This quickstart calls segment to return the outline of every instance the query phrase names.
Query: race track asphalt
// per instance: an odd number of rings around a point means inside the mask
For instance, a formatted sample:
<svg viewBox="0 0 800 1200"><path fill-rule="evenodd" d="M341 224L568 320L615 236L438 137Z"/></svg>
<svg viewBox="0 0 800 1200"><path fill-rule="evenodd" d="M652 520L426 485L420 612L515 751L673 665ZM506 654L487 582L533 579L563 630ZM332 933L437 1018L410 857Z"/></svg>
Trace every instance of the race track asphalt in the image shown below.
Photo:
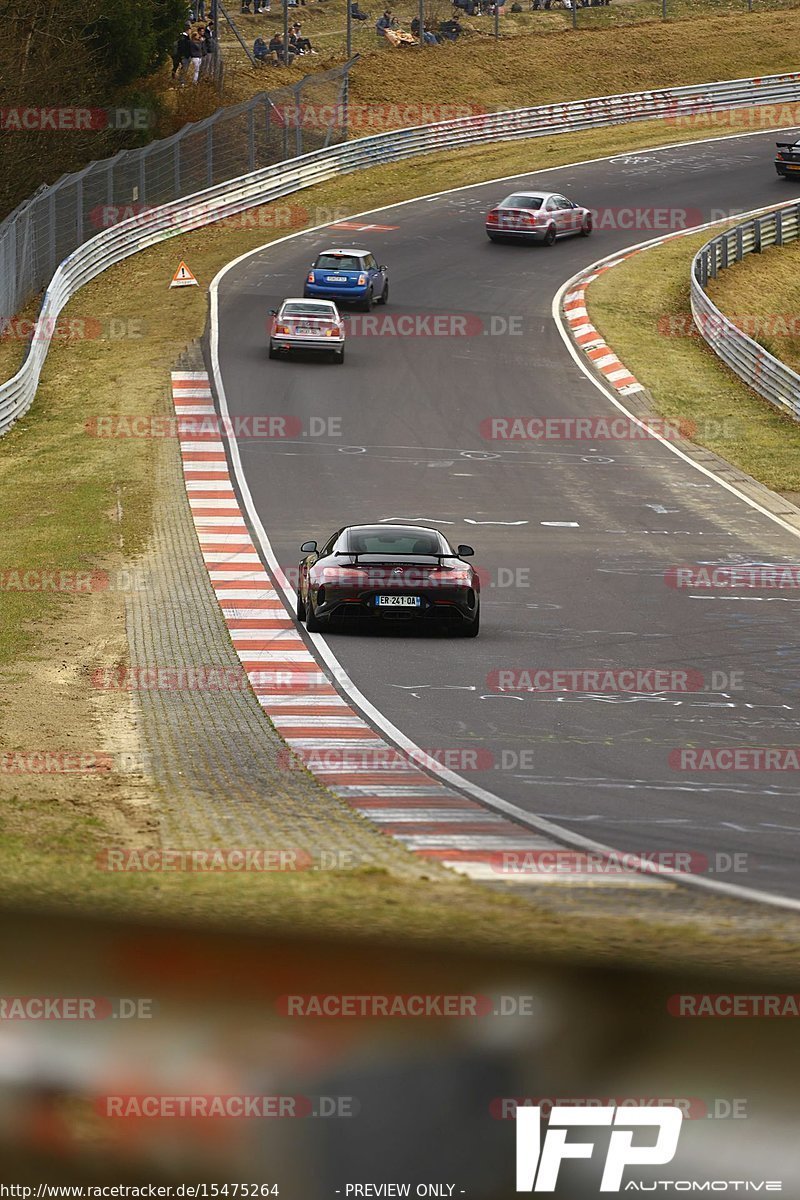
<svg viewBox="0 0 800 1200"><path fill-rule="evenodd" d="M406 629L326 634L341 664L367 698L414 742L426 748L490 751L492 766L463 774L493 793L576 832L629 852L692 852L724 868L737 853L741 870L720 878L781 896L800 897L800 803L793 773L682 771L670 766L670 751L683 747L799 745L797 597L790 592L691 592L667 587L664 572L681 563L800 562L798 540L653 440L488 441L480 423L495 416L611 416L615 411L572 361L551 317L551 300L562 283L586 264L680 224L693 224L800 196L800 185L777 180L771 163L775 133L626 155L523 177L530 186L558 190L597 210L658 210L663 228L600 229L591 239L564 239L551 248L489 244L482 228L486 209L521 182L482 185L384 210L359 221L395 227L371 232L313 231L252 254L224 274L219 291L219 362L232 416L272 413L300 416L305 433L291 440L240 439L239 447L249 487L281 565L294 569L303 539L324 539L340 525L396 518L436 523L451 540L472 542L484 580L481 636L469 641ZM314 254L335 244L364 244L391 267L391 301L375 315L466 314L485 331L466 336L351 336L342 368L322 361L267 361L267 311L287 295L297 295ZM680 694L497 693L486 683L494 671L539 668L653 668L701 671L710 690ZM712 689L711 673L741 673L740 686Z"/></svg>

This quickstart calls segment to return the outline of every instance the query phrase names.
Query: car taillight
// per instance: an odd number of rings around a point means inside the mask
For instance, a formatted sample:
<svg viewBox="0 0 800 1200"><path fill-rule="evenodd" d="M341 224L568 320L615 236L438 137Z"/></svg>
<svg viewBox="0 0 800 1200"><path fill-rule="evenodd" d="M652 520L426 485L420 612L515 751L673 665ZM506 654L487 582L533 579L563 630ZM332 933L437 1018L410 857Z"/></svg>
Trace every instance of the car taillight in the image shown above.
<svg viewBox="0 0 800 1200"><path fill-rule="evenodd" d="M315 275L313 270L311 271L310 271L307 278L307 282L312 283L316 282L315 281Z"/></svg>
<svg viewBox="0 0 800 1200"><path fill-rule="evenodd" d="M493 210L488 215L487 219L487 223L493 225L498 224L499 220L499 215L497 211Z"/></svg>
<svg viewBox="0 0 800 1200"><path fill-rule="evenodd" d="M367 278L366 274L360 274L358 277L358 285L362 286L367 283Z"/></svg>
<svg viewBox="0 0 800 1200"><path fill-rule="evenodd" d="M275 333L287 335L291 333L291 328L289 325L281 324L277 324L275 328Z"/></svg>
<svg viewBox="0 0 800 1200"><path fill-rule="evenodd" d="M521 213L519 219L519 223L520 225L529 227L535 225L536 221L536 216L529 213Z"/></svg>
<svg viewBox="0 0 800 1200"><path fill-rule="evenodd" d="M338 337L343 334L343 330L338 326L334 325L327 328L325 332L325 336L332 337Z"/></svg>

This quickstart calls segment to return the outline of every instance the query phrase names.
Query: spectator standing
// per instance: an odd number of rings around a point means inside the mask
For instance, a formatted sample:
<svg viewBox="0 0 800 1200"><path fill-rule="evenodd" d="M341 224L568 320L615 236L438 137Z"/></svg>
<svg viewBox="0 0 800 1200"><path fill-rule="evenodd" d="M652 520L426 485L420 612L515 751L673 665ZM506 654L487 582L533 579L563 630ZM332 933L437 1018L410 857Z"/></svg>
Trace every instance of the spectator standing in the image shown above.
<svg viewBox="0 0 800 1200"><path fill-rule="evenodd" d="M201 65L204 54L204 48L198 32L194 31L191 35L189 50L189 61L185 64L189 69L191 73L191 82L196 85L199 78Z"/></svg>
<svg viewBox="0 0 800 1200"><path fill-rule="evenodd" d="M172 60L173 67L172 72L172 78L175 79L179 68L187 63L190 57L190 40L191 24L187 23L183 31L178 38Z"/></svg>

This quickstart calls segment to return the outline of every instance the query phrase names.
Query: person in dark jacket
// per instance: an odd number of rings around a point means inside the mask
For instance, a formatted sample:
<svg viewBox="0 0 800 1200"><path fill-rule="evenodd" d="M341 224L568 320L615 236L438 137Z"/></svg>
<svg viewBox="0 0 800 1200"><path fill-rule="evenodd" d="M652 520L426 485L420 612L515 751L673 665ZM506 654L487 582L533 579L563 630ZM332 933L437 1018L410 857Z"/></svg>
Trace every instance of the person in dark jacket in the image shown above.
<svg viewBox="0 0 800 1200"><path fill-rule="evenodd" d="M295 22L292 27L290 38L290 49L299 54L315 54L317 53L313 48L310 41L307 37L302 36L302 28L300 22Z"/></svg>
<svg viewBox="0 0 800 1200"><path fill-rule="evenodd" d="M282 33L276 32L270 41L268 48L273 60L279 65L291 65L294 59L294 54L287 52L287 48L284 44Z"/></svg>
<svg viewBox="0 0 800 1200"><path fill-rule="evenodd" d="M351 15L352 19L359 21L364 21L369 19L369 13L362 11L359 6L358 0L353 0L350 6Z"/></svg>
<svg viewBox="0 0 800 1200"><path fill-rule="evenodd" d="M184 61L190 59L190 40L191 24L187 23L183 32L179 35L172 58L172 79L176 78L178 70Z"/></svg>
<svg viewBox="0 0 800 1200"><path fill-rule="evenodd" d="M191 80L193 84L197 84L199 78L202 61L205 52L203 44L197 31L193 31L190 37L189 52L189 61L184 63L189 69L191 73Z"/></svg>

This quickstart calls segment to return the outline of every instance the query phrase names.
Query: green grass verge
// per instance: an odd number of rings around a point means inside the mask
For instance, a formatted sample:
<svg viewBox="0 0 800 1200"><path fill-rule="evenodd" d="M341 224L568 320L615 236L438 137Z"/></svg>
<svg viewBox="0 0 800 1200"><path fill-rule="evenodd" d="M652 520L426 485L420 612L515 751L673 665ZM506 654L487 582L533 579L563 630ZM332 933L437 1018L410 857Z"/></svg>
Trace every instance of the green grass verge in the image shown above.
<svg viewBox="0 0 800 1200"><path fill-rule="evenodd" d="M731 373L693 330L689 300L689 274L692 257L709 236L707 232L677 239L632 257L603 275L587 289L590 318L626 366L652 394L660 414L672 420L696 423L698 433L692 438L775 491L790 495L800 492L800 426L754 394ZM738 312L749 312L757 294L752 291L741 308L736 281L745 264L722 276L721 283L735 299ZM789 271L787 264L784 296L774 303L790 313L797 300L790 298Z"/></svg>

